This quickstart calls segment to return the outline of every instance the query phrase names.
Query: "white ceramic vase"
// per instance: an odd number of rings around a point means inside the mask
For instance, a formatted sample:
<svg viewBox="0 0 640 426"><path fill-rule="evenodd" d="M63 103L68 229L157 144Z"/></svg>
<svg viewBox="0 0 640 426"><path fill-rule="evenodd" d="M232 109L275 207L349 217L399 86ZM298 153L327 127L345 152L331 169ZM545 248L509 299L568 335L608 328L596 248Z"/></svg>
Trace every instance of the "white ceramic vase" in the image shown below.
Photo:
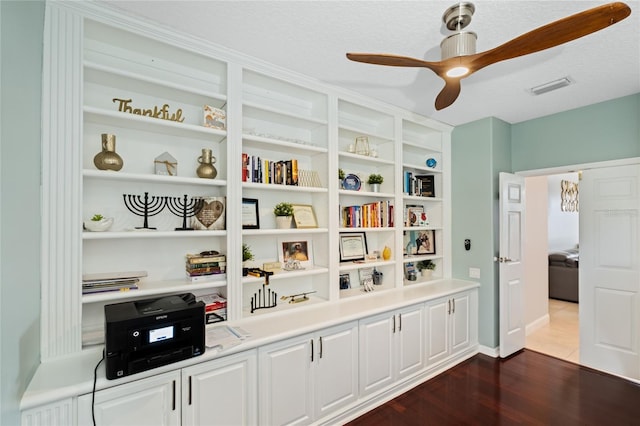
<svg viewBox="0 0 640 426"><path fill-rule="evenodd" d="M422 268L421 273L422 278L431 279L433 274L433 270L429 269L423 269Z"/></svg>
<svg viewBox="0 0 640 426"><path fill-rule="evenodd" d="M279 229L287 229L291 228L292 216L276 216L276 228Z"/></svg>
<svg viewBox="0 0 640 426"><path fill-rule="evenodd" d="M103 232L108 230L112 226L113 222L113 218L104 218L99 221L88 220L84 222L84 226L86 230L93 232Z"/></svg>

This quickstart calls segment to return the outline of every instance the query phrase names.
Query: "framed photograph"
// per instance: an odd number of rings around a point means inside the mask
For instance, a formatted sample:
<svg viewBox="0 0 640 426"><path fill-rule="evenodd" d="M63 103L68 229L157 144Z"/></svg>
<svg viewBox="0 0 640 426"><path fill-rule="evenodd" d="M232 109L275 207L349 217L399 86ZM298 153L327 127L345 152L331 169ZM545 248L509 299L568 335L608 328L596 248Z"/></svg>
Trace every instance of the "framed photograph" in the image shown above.
<svg viewBox="0 0 640 426"><path fill-rule="evenodd" d="M340 274L340 290L343 290L351 288L350 281L350 274L348 273L343 273L345 274Z"/></svg>
<svg viewBox="0 0 640 426"><path fill-rule="evenodd" d="M259 229L259 220L258 199L244 198L242 200L242 229Z"/></svg>
<svg viewBox="0 0 640 426"><path fill-rule="evenodd" d="M426 230L417 232L416 231L417 236L415 242L417 255L432 254L436 254L435 235L435 230Z"/></svg>
<svg viewBox="0 0 640 426"><path fill-rule="evenodd" d="M362 232L357 233L341 233L339 237L339 243L340 261L344 262L364 260L367 253L366 233Z"/></svg>
<svg viewBox="0 0 640 426"><path fill-rule="evenodd" d="M423 206L419 205L406 205L406 226L419 226L421 216L424 211Z"/></svg>
<svg viewBox="0 0 640 426"><path fill-rule="evenodd" d="M373 285L373 276L374 268L372 267L370 268L362 268L358 270L359 273L360 285L364 286L369 285Z"/></svg>
<svg viewBox="0 0 640 426"><path fill-rule="evenodd" d="M314 210L312 205L292 204L293 210L293 217L296 228L317 228L318 226Z"/></svg>
<svg viewBox="0 0 640 426"><path fill-rule="evenodd" d="M278 242L278 257L285 270L289 270L304 269L313 267L313 260L312 243L310 240L298 239L280 239Z"/></svg>

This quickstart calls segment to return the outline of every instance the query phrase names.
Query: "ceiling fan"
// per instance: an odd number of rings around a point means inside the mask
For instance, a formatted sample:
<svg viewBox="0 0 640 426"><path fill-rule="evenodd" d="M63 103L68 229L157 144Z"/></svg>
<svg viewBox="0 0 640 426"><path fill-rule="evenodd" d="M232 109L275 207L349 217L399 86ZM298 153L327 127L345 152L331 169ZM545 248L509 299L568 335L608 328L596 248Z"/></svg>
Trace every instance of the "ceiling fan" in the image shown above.
<svg viewBox="0 0 640 426"><path fill-rule="evenodd" d="M563 44L603 29L624 19L630 15L631 9L625 3L615 2L593 8L550 23L526 33L492 49L475 54L476 33L462 31L471 21L476 6L469 2L462 2L447 9L442 18L447 28L456 32L445 38L441 43L442 61L432 62L419 59L389 54L355 53L346 53L347 58L353 61L381 65L407 67L422 67L430 69L445 81L445 86L435 99L435 110L441 110L451 105L458 97L461 89L460 80L485 67L498 62L530 54Z"/></svg>

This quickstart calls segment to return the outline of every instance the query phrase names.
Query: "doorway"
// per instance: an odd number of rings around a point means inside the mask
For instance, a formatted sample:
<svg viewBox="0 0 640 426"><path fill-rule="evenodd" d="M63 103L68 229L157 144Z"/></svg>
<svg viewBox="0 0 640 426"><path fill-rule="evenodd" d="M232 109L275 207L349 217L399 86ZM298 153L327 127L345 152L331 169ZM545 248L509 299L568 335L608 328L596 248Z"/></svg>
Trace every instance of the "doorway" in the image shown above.
<svg viewBox="0 0 640 426"><path fill-rule="evenodd" d="M579 216L576 195L573 190L578 187L579 175L577 172L551 173L525 178L527 195L526 254L527 259L525 273L528 282L526 311L527 325L525 348L579 364L578 274L579 252Z"/></svg>

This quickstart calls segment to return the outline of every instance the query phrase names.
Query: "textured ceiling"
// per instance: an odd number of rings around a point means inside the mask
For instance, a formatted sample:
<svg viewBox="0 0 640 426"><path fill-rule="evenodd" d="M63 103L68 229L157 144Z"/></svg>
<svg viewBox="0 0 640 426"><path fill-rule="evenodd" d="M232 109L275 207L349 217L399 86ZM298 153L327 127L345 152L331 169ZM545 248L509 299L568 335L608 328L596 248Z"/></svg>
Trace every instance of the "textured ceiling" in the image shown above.
<svg viewBox="0 0 640 426"><path fill-rule="evenodd" d="M439 43L449 33L442 22L442 13L456 1L118 1L106 1L130 15L140 16L285 68L373 97L449 124L456 125L491 116L514 123L640 92L640 1L626 1L632 10L631 16L616 25L564 45L531 55L492 65L463 80L461 95L453 105L441 111L435 111L434 100L444 83L429 70L378 66L353 62L346 59L345 52L390 53L430 60L440 60ZM540 26L606 2L580 1L479 1L474 1L476 11L467 30L478 33L477 52L487 50ZM576 84L539 96L529 95L528 88L570 75Z"/></svg>

